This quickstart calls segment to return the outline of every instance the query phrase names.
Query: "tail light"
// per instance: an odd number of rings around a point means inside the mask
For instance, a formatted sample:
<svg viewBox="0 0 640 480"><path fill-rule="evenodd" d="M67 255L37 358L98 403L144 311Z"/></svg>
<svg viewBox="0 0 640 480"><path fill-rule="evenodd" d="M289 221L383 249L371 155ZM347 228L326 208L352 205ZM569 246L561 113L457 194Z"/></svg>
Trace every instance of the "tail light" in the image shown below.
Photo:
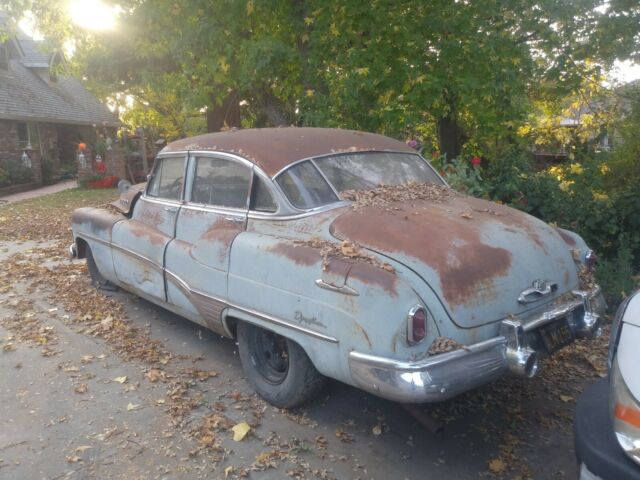
<svg viewBox="0 0 640 480"><path fill-rule="evenodd" d="M415 345L421 343L426 338L427 326L427 313L424 307L417 305L412 307L408 314L407 333L407 340L410 345Z"/></svg>
<svg viewBox="0 0 640 480"><path fill-rule="evenodd" d="M593 250L588 250L585 255L584 262L586 267L588 271L592 273L595 272L597 264L597 256Z"/></svg>
<svg viewBox="0 0 640 480"><path fill-rule="evenodd" d="M628 456L637 463L640 463L640 404L630 391L623 378L616 358L613 362L611 373L611 381L610 408L612 417L613 429L619 444Z"/></svg>

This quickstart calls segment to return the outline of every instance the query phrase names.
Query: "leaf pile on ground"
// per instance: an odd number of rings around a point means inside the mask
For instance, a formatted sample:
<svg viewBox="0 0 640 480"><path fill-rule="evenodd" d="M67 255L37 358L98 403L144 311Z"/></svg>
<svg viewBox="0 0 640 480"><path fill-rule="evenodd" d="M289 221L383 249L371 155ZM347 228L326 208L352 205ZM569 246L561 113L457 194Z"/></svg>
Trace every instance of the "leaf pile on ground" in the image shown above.
<svg viewBox="0 0 640 480"><path fill-rule="evenodd" d="M357 260L366 262L386 271L394 273L395 271L394 267L388 263L379 261L377 258L367 253L362 246L355 242L345 240L340 243L333 242L319 238L313 238L309 240L298 240L294 241L295 245L308 247L319 250L322 260L323 271L327 271L331 258L339 258L351 260Z"/></svg>
<svg viewBox="0 0 640 480"><path fill-rule="evenodd" d="M71 214L76 208L102 205L117 198L118 192L114 189L96 189L92 190L80 189L72 189L54 194L0 206L0 240L38 240L71 239Z"/></svg>
<svg viewBox="0 0 640 480"><path fill-rule="evenodd" d="M462 196L461 194L447 186L428 183L416 183L412 182L404 185L382 185L372 189L366 190L346 190L341 192L342 198L353 202L352 206L357 209L365 207L376 207L388 210L400 210L399 204L419 200L425 200L436 203L444 203L453 198Z"/></svg>

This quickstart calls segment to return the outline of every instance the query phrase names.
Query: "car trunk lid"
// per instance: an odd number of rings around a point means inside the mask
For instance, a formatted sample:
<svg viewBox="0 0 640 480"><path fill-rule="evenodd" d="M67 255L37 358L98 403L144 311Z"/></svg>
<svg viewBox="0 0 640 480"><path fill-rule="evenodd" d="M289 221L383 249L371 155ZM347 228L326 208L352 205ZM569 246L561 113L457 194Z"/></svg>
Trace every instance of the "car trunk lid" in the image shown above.
<svg viewBox="0 0 640 480"><path fill-rule="evenodd" d="M331 226L331 234L341 240L354 241L375 252L389 257L411 269L423 278L439 296L454 322L461 327L470 328L500 320L512 315L524 315L537 309L578 285L577 271L570 251L557 231L538 219L517 210L483 200L462 196L456 196L446 201L414 200L382 206L359 206L346 210L335 219ZM556 286L547 294L525 296L529 303L518 302L520 295L531 289L536 281Z"/></svg>

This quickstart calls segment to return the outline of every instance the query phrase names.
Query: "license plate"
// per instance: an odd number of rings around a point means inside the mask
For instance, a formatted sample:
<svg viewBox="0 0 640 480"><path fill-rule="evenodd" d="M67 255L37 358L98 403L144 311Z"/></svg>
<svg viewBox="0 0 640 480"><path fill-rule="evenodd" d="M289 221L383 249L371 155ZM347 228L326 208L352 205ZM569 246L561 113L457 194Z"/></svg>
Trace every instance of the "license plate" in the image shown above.
<svg viewBox="0 0 640 480"><path fill-rule="evenodd" d="M573 342L574 336L569 326L567 319L562 319L539 328L539 332L545 347L548 353L552 353Z"/></svg>

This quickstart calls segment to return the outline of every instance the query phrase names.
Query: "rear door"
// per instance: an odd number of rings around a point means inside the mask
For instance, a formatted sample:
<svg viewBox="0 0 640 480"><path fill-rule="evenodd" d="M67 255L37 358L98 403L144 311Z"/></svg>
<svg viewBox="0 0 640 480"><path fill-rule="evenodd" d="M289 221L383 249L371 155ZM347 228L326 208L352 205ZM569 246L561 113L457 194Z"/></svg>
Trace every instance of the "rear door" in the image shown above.
<svg viewBox="0 0 640 480"><path fill-rule="evenodd" d="M187 200L178 213L175 239L168 245L165 260L168 301L200 318L202 323L214 331L224 334L220 316L226 305L227 293L227 280L231 247L236 236L245 230L246 225L252 176L252 165L237 158L220 155L192 156L190 160Z"/></svg>
<svg viewBox="0 0 640 480"><path fill-rule="evenodd" d="M157 159L145 192L136 203L130 220L121 222L114 226L112 238L114 265L117 278L130 289L143 296L148 295L166 302L165 284L163 271L165 250L169 242L174 238L176 222L184 196L184 183L186 168L186 156L171 156Z"/></svg>

